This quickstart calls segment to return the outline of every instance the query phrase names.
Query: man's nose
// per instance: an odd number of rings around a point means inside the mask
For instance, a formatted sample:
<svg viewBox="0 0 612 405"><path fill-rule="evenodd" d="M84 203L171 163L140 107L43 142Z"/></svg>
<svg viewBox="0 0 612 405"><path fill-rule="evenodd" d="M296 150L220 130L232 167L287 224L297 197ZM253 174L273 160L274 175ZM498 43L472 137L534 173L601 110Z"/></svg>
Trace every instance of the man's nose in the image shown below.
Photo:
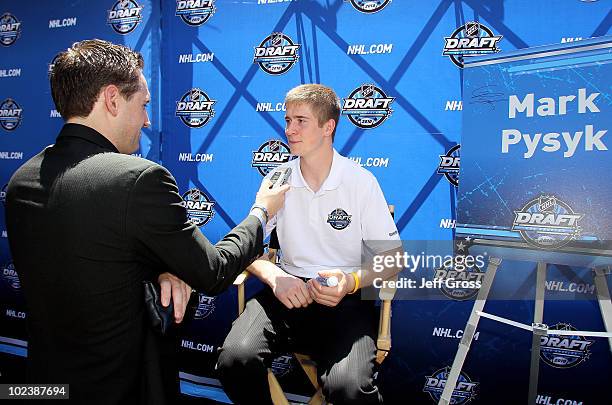
<svg viewBox="0 0 612 405"><path fill-rule="evenodd" d="M289 123L286 124L285 132L286 134L295 133L295 124Z"/></svg>

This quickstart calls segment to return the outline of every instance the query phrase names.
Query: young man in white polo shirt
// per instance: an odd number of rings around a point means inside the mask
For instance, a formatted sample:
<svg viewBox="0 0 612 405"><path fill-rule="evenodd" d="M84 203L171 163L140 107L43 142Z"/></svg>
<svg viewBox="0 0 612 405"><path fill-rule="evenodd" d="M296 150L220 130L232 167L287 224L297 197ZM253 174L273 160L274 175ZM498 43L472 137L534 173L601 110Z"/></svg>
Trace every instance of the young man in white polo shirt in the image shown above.
<svg viewBox="0 0 612 405"><path fill-rule="evenodd" d="M377 318L373 301L362 301L356 293L360 287L370 285L379 274L361 269L361 256L363 243L377 254L400 249L399 235L380 187L372 174L334 150L332 144L340 113L339 99L332 89L318 84L299 85L286 95L286 133L291 153L299 157L283 165L292 169L284 208L268 222L268 231L275 227L282 254L280 268L265 259L256 261L247 269L269 286L247 303L245 311L236 321L225 341L219 357L218 369L226 394L237 404L271 403L267 379L267 370L276 354L289 351L308 353L316 359L325 398L333 404L379 404L383 401L372 379L375 362ZM316 280L317 276L328 278L335 276L339 282L333 287L324 286ZM376 240L376 246L367 242Z"/></svg>

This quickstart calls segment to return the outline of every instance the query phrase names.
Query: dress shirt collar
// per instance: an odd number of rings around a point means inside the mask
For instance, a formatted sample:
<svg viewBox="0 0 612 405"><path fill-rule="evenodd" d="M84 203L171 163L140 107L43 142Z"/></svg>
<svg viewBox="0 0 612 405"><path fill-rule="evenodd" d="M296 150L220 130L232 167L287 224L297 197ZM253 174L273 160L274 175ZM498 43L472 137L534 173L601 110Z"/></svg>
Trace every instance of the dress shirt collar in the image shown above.
<svg viewBox="0 0 612 405"><path fill-rule="evenodd" d="M84 125L73 123L65 123L58 136L58 141L60 138L77 137L86 140L112 152L119 152L112 142L94 129Z"/></svg>

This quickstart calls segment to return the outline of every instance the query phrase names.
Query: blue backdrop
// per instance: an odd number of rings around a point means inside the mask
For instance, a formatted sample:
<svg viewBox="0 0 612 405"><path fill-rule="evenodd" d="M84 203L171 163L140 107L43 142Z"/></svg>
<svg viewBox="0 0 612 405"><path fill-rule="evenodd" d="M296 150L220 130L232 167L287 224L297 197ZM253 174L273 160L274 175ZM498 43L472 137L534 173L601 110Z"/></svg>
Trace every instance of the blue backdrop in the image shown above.
<svg viewBox="0 0 612 405"><path fill-rule="evenodd" d="M203 202L190 214L210 240L216 241L245 216L264 172L287 158L284 131L283 98L287 90L300 83L321 82L334 88L345 106L334 144L339 153L354 159L376 175L389 203L396 206L396 220L402 239L449 239L453 238L461 132L463 60L471 56L574 41L611 34L612 0L589 1L451 0L425 2L344 0L150 1L134 0L112 1L61 0L30 3L4 1L0 6L0 123L0 157L0 185L5 185L17 167L47 144L53 143L62 121L54 110L46 75L55 54L77 40L96 37L131 46L145 55L145 74L153 97L149 112L154 125L143 132L140 154L171 169L185 198ZM378 378L388 403L433 403L445 368L450 365L472 304L449 299L442 301L399 301L394 303L392 355L383 363ZM464 370L464 385L456 393L456 403L525 403L528 381L530 335L484 319ZM226 400L213 371L217 351L236 313L235 290L214 298L198 294L195 315L185 322L179 344L182 390L187 394ZM540 376L541 403L555 403L560 399L586 404L604 396L612 366L606 340L594 339L580 355L585 359L564 370L543 364ZM27 354L26 312L3 230L0 242L0 373L0 379L16 375L22 357ZM551 326L562 321L580 329L602 330L597 302L585 300L578 302L556 301L546 306L545 319ZM498 282L512 284L522 297L534 292L533 262L503 262ZM311 394L290 354L278 357L274 368L284 386L296 401ZM491 303L490 311L522 322L531 323L532 301L502 301ZM592 296L592 282L586 269L557 265L550 276L560 282L573 281ZM353 98L384 99L367 110L355 110ZM460 40L475 30L487 40L479 45ZM260 288L254 281L248 287L250 295Z"/></svg>

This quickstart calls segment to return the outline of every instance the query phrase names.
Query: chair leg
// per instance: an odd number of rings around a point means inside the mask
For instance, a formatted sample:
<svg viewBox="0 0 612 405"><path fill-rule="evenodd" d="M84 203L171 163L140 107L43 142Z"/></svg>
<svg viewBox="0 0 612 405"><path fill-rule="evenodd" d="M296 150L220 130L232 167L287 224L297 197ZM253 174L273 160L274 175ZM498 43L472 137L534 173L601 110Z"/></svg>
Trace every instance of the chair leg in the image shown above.
<svg viewBox="0 0 612 405"><path fill-rule="evenodd" d="M271 370L268 370L268 380L270 391L272 401L274 405L289 405L289 403L283 392L283 391L278 381Z"/></svg>
<svg viewBox="0 0 612 405"><path fill-rule="evenodd" d="M245 290L244 283L238 285L238 316L240 316L244 310L245 308Z"/></svg>
<svg viewBox="0 0 612 405"><path fill-rule="evenodd" d="M294 354L298 361L314 388L317 389L319 388L319 384L317 376L317 371L316 364L311 360L309 356L297 353Z"/></svg>
<svg viewBox="0 0 612 405"><path fill-rule="evenodd" d="M322 405L325 401L325 400L322 393L322 388L319 387L316 392L311 398L308 403L308 405Z"/></svg>
<svg viewBox="0 0 612 405"><path fill-rule="evenodd" d="M389 352L385 350L377 350L376 355L376 361L380 366L387 356Z"/></svg>

